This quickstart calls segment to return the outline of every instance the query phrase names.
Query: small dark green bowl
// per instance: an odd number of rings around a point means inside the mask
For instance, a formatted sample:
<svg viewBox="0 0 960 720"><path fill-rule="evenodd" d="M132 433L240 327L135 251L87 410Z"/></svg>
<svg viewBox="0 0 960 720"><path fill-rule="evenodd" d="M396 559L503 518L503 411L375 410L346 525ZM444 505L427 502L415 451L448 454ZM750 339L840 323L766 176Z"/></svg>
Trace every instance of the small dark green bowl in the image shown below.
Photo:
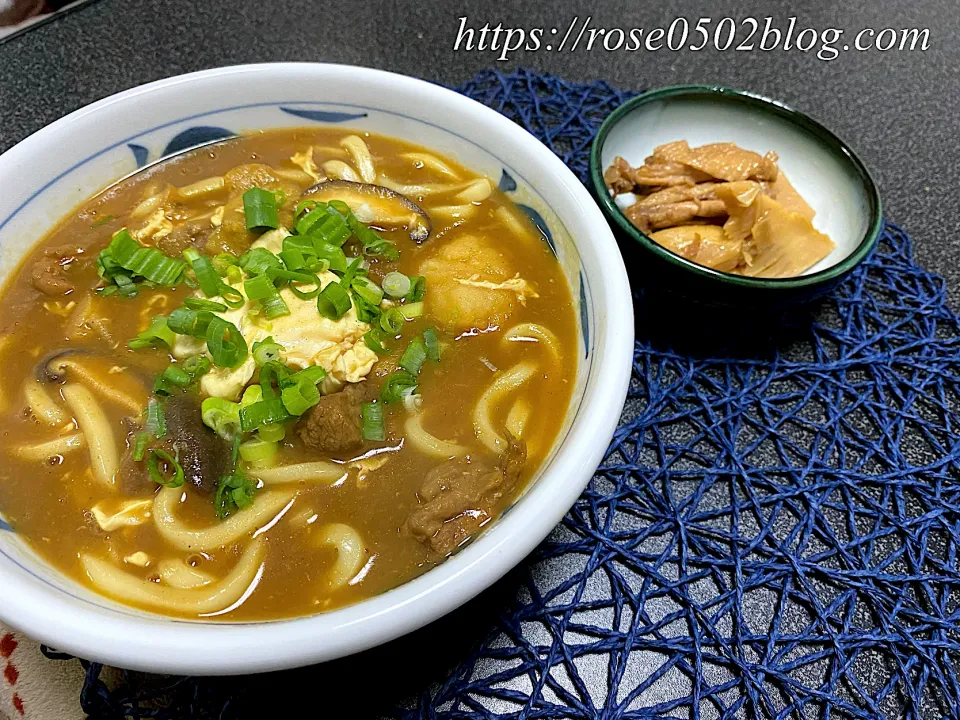
<svg viewBox="0 0 960 720"><path fill-rule="evenodd" d="M776 101L752 93L720 87L677 86L647 92L624 103L603 122L592 145L590 164L592 186L603 210L610 219L632 277L647 289L699 304L774 309L813 299L831 290L874 249L882 228L881 202L875 185L863 163L843 141L815 120ZM713 142L732 142L761 154L771 150L778 154L780 168L816 213L813 225L830 236L837 246L833 253L800 277L780 279L759 279L730 274L700 266L664 248L630 223L603 183L603 171L619 154L634 166L640 165L658 144L686 139L692 147Z"/></svg>

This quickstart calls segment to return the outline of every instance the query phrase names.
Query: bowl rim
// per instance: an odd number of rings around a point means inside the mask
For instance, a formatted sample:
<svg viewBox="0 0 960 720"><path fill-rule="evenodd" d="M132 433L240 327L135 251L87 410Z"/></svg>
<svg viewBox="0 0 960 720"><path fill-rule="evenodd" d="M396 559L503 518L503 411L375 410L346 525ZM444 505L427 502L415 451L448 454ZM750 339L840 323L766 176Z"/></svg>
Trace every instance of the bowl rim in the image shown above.
<svg viewBox="0 0 960 720"><path fill-rule="evenodd" d="M815 286L842 277L864 260L876 245L883 227L881 199L875 183L866 166L848 144L820 122L782 102L758 93L719 85L674 85L643 92L621 104L602 123L592 143L589 162L591 183L604 213L639 244L674 266L685 269L705 278L740 287L774 290L793 290ZM663 247L633 225L612 198L604 183L601 156L603 146L610 131L635 108L648 103L669 98L699 96L718 97L727 102L746 104L762 112L782 118L814 135L853 166L866 192L869 205L870 221L864 235L852 253L835 264L814 273L790 278L752 278L719 271L695 263Z"/></svg>
<svg viewBox="0 0 960 720"><path fill-rule="evenodd" d="M592 366L578 410L551 461L538 480L495 525L453 557L421 575L375 597L326 613L258 622L197 623L155 614L135 614L122 604L100 606L52 587L13 561L0 556L0 618L36 640L81 657L129 669L176 674L227 675L286 669L338 658L387 642L436 620L480 593L518 564L558 525L595 473L614 434L627 393L632 366L634 334L630 288L625 267L610 226L588 190L552 151L521 127L494 110L452 90L416 78L366 67L319 63L263 63L209 69L162 79L118 93L79 109L37 131L0 156L0 174L11 174L45 142L76 132L73 123L102 111L113 114L146 93L178 92L196 82L215 82L248 74L258 78L281 75L322 82L326 78L392 88L430 102L467 124L481 125L524 149L523 160L537 171L538 184L553 184L553 192L569 201L558 215L579 229L570 236L584 261L582 271L591 282L594 311Z"/></svg>

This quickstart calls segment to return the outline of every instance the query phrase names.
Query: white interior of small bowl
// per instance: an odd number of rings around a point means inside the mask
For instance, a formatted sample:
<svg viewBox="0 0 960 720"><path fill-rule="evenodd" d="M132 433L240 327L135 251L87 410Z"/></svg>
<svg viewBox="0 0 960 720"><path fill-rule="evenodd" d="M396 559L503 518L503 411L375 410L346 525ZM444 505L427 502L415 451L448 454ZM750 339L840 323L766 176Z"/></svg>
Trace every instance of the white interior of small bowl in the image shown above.
<svg viewBox="0 0 960 720"><path fill-rule="evenodd" d="M837 153L813 133L789 120L766 111L754 104L741 101L735 97L699 95L668 97L639 105L619 120L607 135L601 150L602 168L608 167L616 156L621 156L633 166L641 165L657 145L685 139L691 147L718 142L731 142L762 155L770 151L777 153L779 166L797 190L816 212L813 223L818 230L829 235L836 245L832 253L805 272L809 274L829 268L853 253L863 240L871 222L869 195L856 168L847 156ZM621 195L616 201L622 209L634 203L634 195Z"/></svg>

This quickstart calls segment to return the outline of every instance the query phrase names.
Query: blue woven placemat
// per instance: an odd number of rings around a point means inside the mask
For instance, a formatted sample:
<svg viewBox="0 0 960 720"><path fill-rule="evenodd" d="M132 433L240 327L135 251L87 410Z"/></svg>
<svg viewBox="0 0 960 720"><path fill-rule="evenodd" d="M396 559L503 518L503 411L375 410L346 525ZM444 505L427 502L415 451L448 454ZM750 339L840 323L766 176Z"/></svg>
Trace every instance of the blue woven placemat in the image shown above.
<svg viewBox="0 0 960 720"><path fill-rule="evenodd" d="M218 718L275 716L287 698L312 701L320 714L338 700L351 702L353 717L376 714L409 718L794 718L955 717L960 700L955 664L960 660L960 472L959 319L946 307L943 281L914 265L908 235L888 223L876 252L806 320L753 346L752 354L691 355L647 339L639 328L628 404L607 458L594 480L561 525L526 563L478 601L410 638L342 662L246 680L166 678L114 671L89 662L81 705L94 717ZM603 84L575 84L526 71L506 74L484 72L457 89L511 117L550 146L584 180L589 144L602 119L630 94Z"/></svg>

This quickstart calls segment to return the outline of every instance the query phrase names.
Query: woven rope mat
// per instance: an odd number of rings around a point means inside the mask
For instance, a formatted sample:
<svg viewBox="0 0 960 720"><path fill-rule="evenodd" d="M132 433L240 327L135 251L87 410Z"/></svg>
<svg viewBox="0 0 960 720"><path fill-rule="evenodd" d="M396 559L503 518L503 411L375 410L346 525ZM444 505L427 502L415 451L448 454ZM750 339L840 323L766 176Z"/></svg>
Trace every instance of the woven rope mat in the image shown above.
<svg viewBox="0 0 960 720"><path fill-rule="evenodd" d="M958 320L946 307L943 282L913 263L909 237L888 223L877 251L809 317L741 350L692 354L646 338L640 323L629 400L607 460L564 521L527 563L478 600L423 631L379 649L327 665L243 680L162 678L112 671L87 663L83 707L96 717L221 718L256 716L297 701L324 708L333 696L350 701L351 715L441 718L792 718L955 717L960 700L957 678L960 526ZM484 72L458 89L516 120L551 147L582 178L586 177L588 146L599 122L629 95L603 83L583 85L522 71L510 74ZM640 297L637 316L651 316Z"/></svg>

